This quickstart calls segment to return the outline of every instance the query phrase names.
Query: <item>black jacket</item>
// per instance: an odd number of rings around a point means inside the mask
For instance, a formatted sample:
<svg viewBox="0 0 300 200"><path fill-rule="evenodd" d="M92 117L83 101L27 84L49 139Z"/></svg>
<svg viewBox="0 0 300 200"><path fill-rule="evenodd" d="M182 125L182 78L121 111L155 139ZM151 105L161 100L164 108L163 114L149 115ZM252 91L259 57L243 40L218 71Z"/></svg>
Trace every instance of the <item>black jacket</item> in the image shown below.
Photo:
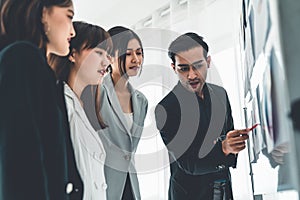
<svg viewBox="0 0 300 200"><path fill-rule="evenodd" d="M228 131L233 130L233 120L231 114L231 107L225 90L221 87L207 83L203 87L204 99L199 98L199 96L186 90L179 82L170 93L156 106L155 113L157 126L164 142L168 149L169 153L171 173L169 193L169 199L178 199L182 200L191 199L212 199L212 185L215 180L222 179L230 181L230 174L228 168L231 166L235 167L236 163L236 157L232 154L225 156L222 150L221 142L216 139L225 136Z"/></svg>
<svg viewBox="0 0 300 200"><path fill-rule="evenodd" d="M82 187L82 183L76 168L69 132L68 122L66 116L65 103L61 93L62 91L57 88L55 75L47 63L45 57L37 47L29 42L20 41L12 44L1 50L0 55L0 157L0 199L11 200L27 199L36 200L52 200L81 199ZM66 185L71 182L73 184L74 192L67 196L66 189Z"/></svg>

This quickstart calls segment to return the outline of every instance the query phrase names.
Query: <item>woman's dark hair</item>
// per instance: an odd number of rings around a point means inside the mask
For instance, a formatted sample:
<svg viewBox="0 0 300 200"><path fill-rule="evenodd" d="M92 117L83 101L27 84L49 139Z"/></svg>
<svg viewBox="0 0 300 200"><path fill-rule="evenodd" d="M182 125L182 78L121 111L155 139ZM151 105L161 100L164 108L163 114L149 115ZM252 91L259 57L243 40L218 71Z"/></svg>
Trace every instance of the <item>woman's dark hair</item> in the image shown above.
<svg viewBox="0 0 300 200"><path fill-rule="evenodd" d="M127 28L121 26L117 26L107 30L110 35L112 39L113 44L112 55L114 57L118 57L118 64L121 77L122 76L128 77L126 73L126 52L128 45L129 41L133 39L136 39L141 47L143 58L144 56L144 55L142 43L138 35L133 31ZM110 72L112 69L110 66L109 68ZM118 52L118 55L115 55L116 52Z"/></svg>
<svg viewBox="0 0 300 200"><path fill-rule="evenodd" d="M69 60L69 56L75 51L79 53L83 50L88 49L92 49L97 47L105 50L110 53L112 46L112 42L109 34L101 27L84 22L73 22L74 29L76 32L76 36L71 40L70 47L70 51L69 55L64 57L55 55L56 54L51 54L48 59L48 63L54 70L58 80L65 81L67 82L71 67L73 67L73 63ZM102 118L100 114L100 93L98 87L95 96L95 107L97 118L101 128L107 127Z"/></svg>
<svg viewBox="0 0 300 200"><path fill-rule="evenodd" d="M55 72L58 80L66 81L67 83L70 70L73 64L68 58L75 51L79 53L83 50L88 49L92 49L97 47L106 50L109 55L112 50L112 42L110 36L107 31L97 25L93 25L85 22L81 22L73 22L74 29L77 35L71 40L70 47L69 55L64 57L59 56L52 54L48 57L48 62L52 68Z"/></svg>
<svg viewBox="0 0 300 200"><path fill-rule="evenodd" d="M91 49L97 47L106 50L108 54L110 54L113 46L112 47L112 42L109 33L102 28L96 25L94 25L84 22L73 22L74 28L76 32L76 37L74 37L71 41L70 50L74 50L74 49L78 52L85 49Z"/></svg>
<svg viewBox="0 0 300 200"><path fill-rule="evenodd" d="M26 40L31 42L35 44L40 48L45 49L48 40L44 30L44 26L42 22L42 18L43 8L50 8L53 6L63 7L67 7L73 5L72 0L1 0L0 3L0 50L9 44L14 42L18 40Z"/></svg>

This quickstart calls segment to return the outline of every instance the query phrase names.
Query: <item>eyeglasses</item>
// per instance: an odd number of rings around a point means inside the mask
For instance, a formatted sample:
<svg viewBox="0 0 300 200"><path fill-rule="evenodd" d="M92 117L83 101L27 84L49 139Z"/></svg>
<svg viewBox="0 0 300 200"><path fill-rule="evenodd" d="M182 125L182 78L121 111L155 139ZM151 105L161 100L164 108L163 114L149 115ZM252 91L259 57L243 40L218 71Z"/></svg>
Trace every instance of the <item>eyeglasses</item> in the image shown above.
<svg viewBox="0 0 300 200"><path fill-rule="evenodd" d="M198 70L204 66L206 65L206 63L202 61L197 62L192 64L179 64L176 66L179 71L179 72L184 73L188 72L190 71L190 67L192 67L192 69L194 69Z"/></svg>

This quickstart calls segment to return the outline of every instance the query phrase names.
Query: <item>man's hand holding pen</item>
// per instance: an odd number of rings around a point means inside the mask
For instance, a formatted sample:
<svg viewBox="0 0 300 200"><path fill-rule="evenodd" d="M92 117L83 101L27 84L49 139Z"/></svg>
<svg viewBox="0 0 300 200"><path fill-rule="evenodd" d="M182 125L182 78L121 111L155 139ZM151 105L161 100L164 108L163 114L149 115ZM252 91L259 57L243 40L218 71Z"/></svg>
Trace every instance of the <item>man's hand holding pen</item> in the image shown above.
<svg viewBox="0 0 300 200"><path fill-rule="evenodd" d="M233 154L237 154L238 153L246 147L246 142L245 142L249 137L248 133L254 129L259 125L261 124L257 123L252 126L252 127L244 129L237 130L233 130L228 132L225 139L222 142L222 149L225 155L227 155L231 153Z"/></svg>
<svg viewBox="0 0 300 200"><path fill-rule="evenodd" d="M246 128L248 129L235 130L229 131L226 136L226 137L222 142L222 149L225 155L227 155L231 153L233 154L237 154L238 153L246 147L246 142L245 142L249 137L248 133L251 131L250 128Z"/></svg>

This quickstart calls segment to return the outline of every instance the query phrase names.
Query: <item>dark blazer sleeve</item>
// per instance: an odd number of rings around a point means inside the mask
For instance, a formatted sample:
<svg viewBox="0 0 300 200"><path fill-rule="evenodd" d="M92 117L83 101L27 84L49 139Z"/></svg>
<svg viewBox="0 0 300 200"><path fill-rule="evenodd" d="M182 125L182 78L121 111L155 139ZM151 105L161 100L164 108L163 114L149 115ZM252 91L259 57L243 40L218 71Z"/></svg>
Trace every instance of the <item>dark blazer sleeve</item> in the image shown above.
<svg viewBox="0 0 300 200"><path fill-rule="evenodd" d="M54 75L41 52L37 47L27 42L17 42L2 50L0 57L0 90L1 94L0 103L0 182L0 199L10 200L27 199L37 200L46 199L68 199L65 192L65 188L67 180L65 138L65 134L61 125L62 121L62 117L57 105L57 93Z"/></svg>
<svg viewBox="0 0 300 200"><path fill-rule="evenodd" d="M180 114L178 110L176 104L174 104L174 100L175 96L171 95L167 96L167 98L169 100L168 104L164 101L156 106L155 112L157 127L159 130L163 140L168 149L170 157L170 162L177 162L178 165L185 173L193 175L200 175L215 172L222 171L230 166L235 167L236 163L236 156L232 154L225 156L222 150L222 146L221 142L217 142L209 153L203 158L199 158L198 153L199 153L199 149L188 148L188 146L184 152L177 152L179 147L183 144L180 143L185 139L179 139L177 144L170 145L170 143L176 135L178 128L178 124L180 124ZM233 130L233 120L231 114L231 109L229 101L226 92L226 102L224 102L226 106L226 111L225 120L222 132L220 135L226 135L228 131ZM188 134L189 133L185 133L181 135Z"/></svg>

